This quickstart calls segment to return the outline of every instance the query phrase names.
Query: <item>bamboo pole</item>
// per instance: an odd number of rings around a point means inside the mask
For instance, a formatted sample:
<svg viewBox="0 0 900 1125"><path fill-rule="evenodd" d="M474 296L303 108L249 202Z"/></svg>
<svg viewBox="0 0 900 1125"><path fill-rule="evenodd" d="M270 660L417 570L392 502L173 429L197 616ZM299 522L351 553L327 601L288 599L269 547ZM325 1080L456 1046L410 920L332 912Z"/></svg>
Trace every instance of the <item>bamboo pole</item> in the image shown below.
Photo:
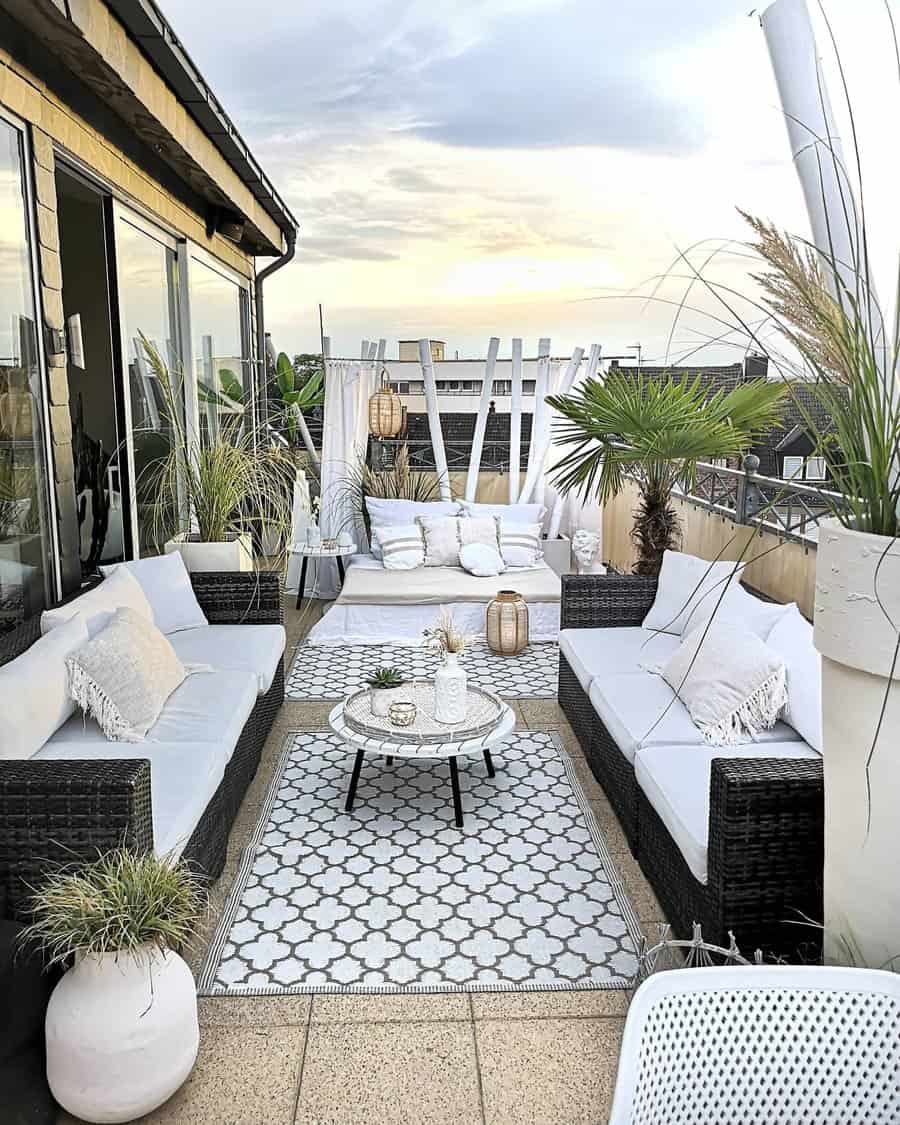
<svg viewBox="0 0 900 1125"><path fill-rule="evenodd" d="M465 492L465 500L475 501L488 412L492 395L493 377L500 342L499 338L491 337L487 354L484 378L470 456Z"/></svg>

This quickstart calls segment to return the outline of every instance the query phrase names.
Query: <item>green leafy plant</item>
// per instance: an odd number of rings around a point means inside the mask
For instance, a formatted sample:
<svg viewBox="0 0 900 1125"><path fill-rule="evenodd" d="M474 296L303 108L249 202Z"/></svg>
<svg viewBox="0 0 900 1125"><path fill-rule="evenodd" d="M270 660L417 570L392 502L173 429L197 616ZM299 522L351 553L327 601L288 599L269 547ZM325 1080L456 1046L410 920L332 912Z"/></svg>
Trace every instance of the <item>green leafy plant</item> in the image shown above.
<svg viewBox="0 0 900 1125"><path fill-rule="evenodd" d="M664 550L677 548L680 542L680 525L670 499L677 483L692 484L700 461L741 456L748 451L754 440L768 432L780 420L784 386L759 380L744 383L729 392L709 393L700 378L647 378L613 370L604 378L592 378L567 396L550 396L547 401L561 416L554 429L557 444L574 447L556 466L554 482L563 494L575 490L606 503L619 493L629 478L636 480L641 496L632 534L638 553L635 573L655 576L659 571Z"/></svg>
<svg viewBox="0 0 900 1125"><path fill-rule="evenodd" d="M400 687L404 682L404 677L398 668L391 666L379 666L372 672L367 681L370 687L377 689L387 689Z"/></svg>
<svg viewBox="0 0 900 1125"><path fill-rule="evenodd" d="M203 884L184 864L148 853L138 855L124 848L102 854L96 861L84 867L50 876L32 895L29 906L31 921L21 935L22 944L39 945L47 964L64 964L77 954L134 953L146 945L177 951L187 945L204 904Z"/></svg>
<svg viewBox="0 0 900 1125"><path fill-rule="evenodd" d="M415 471L411 467L408 446L404 443L396 448L392 466L384 470L373 469L362 457L355 463L348 465L342 489L346 495L347 505L355 520L361 517L365 526L366 534L370 534L370 523L365 502L366 498L401 499L424 503L440 500L439 482L435 474Z"/></svg>
<svg viewBox="0 0 900 1125"><path fill-rule="evenodd" d="M285 543L291 527L294 465L290 458L276 449L260 445L242 417L225 417L214 434L199 438L188 433L181 417L182 388L180 380L175 381L154 345L141 335L148 362L163 391L166 417L173 437L165 454L148 462L138 478L138 496L148 513L153 536L158 544L178 533L207 542L223 542L246 532L271 532L274 540Z"/></svg>
<svg viewBox="0 0 900 1125"><path fill-rule="evenodd" d="M324 404L324 372L321 367L321 357L296 356L293 362L286 353L282 352L276 357L274 380L285 428L292 446L297 444L299 414ZM304 367L304 361L311 358L316 361L316 369L310 371L308 365Z"/></svg>

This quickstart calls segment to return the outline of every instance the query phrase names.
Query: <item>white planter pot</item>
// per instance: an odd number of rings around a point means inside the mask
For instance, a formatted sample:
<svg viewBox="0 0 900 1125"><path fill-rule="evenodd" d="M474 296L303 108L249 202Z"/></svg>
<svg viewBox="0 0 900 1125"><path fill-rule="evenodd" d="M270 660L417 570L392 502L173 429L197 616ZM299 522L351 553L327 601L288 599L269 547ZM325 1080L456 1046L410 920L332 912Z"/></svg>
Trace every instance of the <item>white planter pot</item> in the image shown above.
<svg viewBox="0 0 900 1125"><path fill-rule="evenodd" d="M897 877L897 811L900 806L900 756L897 752L897 732L900 727L900 666L891 674L900 623L900 545L887 538L848 530L831 520L820 524L816 574L815 644L822 656L823 741L825 793L825 861L824 870L825 956L828 961L881 967L900 954L900 881Z"/></svg>
<svg viewBox="0 0 900 1125"><path fill-rule="evenodd" d="M203 542L189 539L182 535L178 535L166 543L164 549L167 554L176 551L180 551L188 572L223 572L250 571L254 570L252 542L251 537L247 532L231 540L220 542Z"/></svg>
<svg viewBox="0 0 900 1125"><path fill-rule="evenodd" d="M380 717L387 717L390 705L405 697L403 686L394 688L370 688L370 705L373 714Z"/></svg>
<svg viewBox="0 0 900 1125"><path fill-rule="evenodd" d="M467 675L458 662L458 653L447 653L442 664L435 674L435 719L440 723L454 724L463 722L466 716L467 706Z"/></svg>
<svg viewBox="0 0 900 1125"><path fill-rule="evenodd" d="M197 1058L199 1035L195 986L189 967L179 955L146 947L137 954L86 956L64 975L50 998L46 1016L47 1078L54 1097L68 1112L90 1123L128 1122L154 1109L168 1099L186 1080Z"/></svg>

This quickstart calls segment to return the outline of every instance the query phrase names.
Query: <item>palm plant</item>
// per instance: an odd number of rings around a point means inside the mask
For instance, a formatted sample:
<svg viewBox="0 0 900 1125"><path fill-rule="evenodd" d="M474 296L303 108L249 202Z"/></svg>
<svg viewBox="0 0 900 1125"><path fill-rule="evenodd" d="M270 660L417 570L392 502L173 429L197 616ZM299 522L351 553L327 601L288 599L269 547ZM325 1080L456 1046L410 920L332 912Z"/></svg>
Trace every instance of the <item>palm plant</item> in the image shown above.
<svg viewBox="0 0 900 1125"><path fill-rule="evenodd" d="M303 381L295 365L286 353L280 352L276 358L274 379L280 401L280 408L291 445L296 445L299 428L299 416L305 411L321 405L324 401L324 371L320 370L316 371Z"/></svg>
<svg viewBox="0 0 900 1125"><path fill-rule="evenodd" d="M654 379L613 370L604 378L592 378L568 395L549 397L547 401L563 417L556 422L555 439L559 444L575 447L556 465L554 483L564 494L574 490L605 503L621 492L628 477L636 481L641 494L632 534L638 552L635 573L652 576L659 573L664 551L680 545L680 524L670 498L677 483L692 484L699 461L740 456L779 421L784 386L759 380L745 383L728 392L708 393L699 377Z"/></svg>

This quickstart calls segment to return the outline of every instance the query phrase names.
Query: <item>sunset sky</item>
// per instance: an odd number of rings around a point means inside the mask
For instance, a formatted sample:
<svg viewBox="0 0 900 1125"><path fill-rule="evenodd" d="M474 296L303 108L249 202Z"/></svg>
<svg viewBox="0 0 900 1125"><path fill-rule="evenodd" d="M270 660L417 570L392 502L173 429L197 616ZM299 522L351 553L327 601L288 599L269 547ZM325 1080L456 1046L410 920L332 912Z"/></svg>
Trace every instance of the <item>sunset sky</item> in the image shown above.
<svg viewBox="0 0 900 1125"><path fill-rule="evenodd" d="M597 340L608 355L627 351L640 339L646 361L663 358L672 306L622 296L670 268L677 252L706 239L745 238L738 206L805 233L806 221L759 21L746 0L630 0L459 0L443 5L405 0L343 0L265 5L265 19L249 20L247 0L162 0L165 13L302 225L296 262L267 283L267 319L278 349L318 350L318 302L322 301L334 354L357 355L361 338L387 337L390 356L398 338L439 337L463 357L483 356L489 335L501 335L503 355L513 334L524 336L526 354L534 354L538 335L550 335L556 355ZM714 268L714 277L747 287L747 262L728 254ZM675 335L673 361L697 346L704 325L687 320ZM723 361L733 353L719 346L705 357ZM673 298L681 283L672 278L660 293Z"/></svg>

